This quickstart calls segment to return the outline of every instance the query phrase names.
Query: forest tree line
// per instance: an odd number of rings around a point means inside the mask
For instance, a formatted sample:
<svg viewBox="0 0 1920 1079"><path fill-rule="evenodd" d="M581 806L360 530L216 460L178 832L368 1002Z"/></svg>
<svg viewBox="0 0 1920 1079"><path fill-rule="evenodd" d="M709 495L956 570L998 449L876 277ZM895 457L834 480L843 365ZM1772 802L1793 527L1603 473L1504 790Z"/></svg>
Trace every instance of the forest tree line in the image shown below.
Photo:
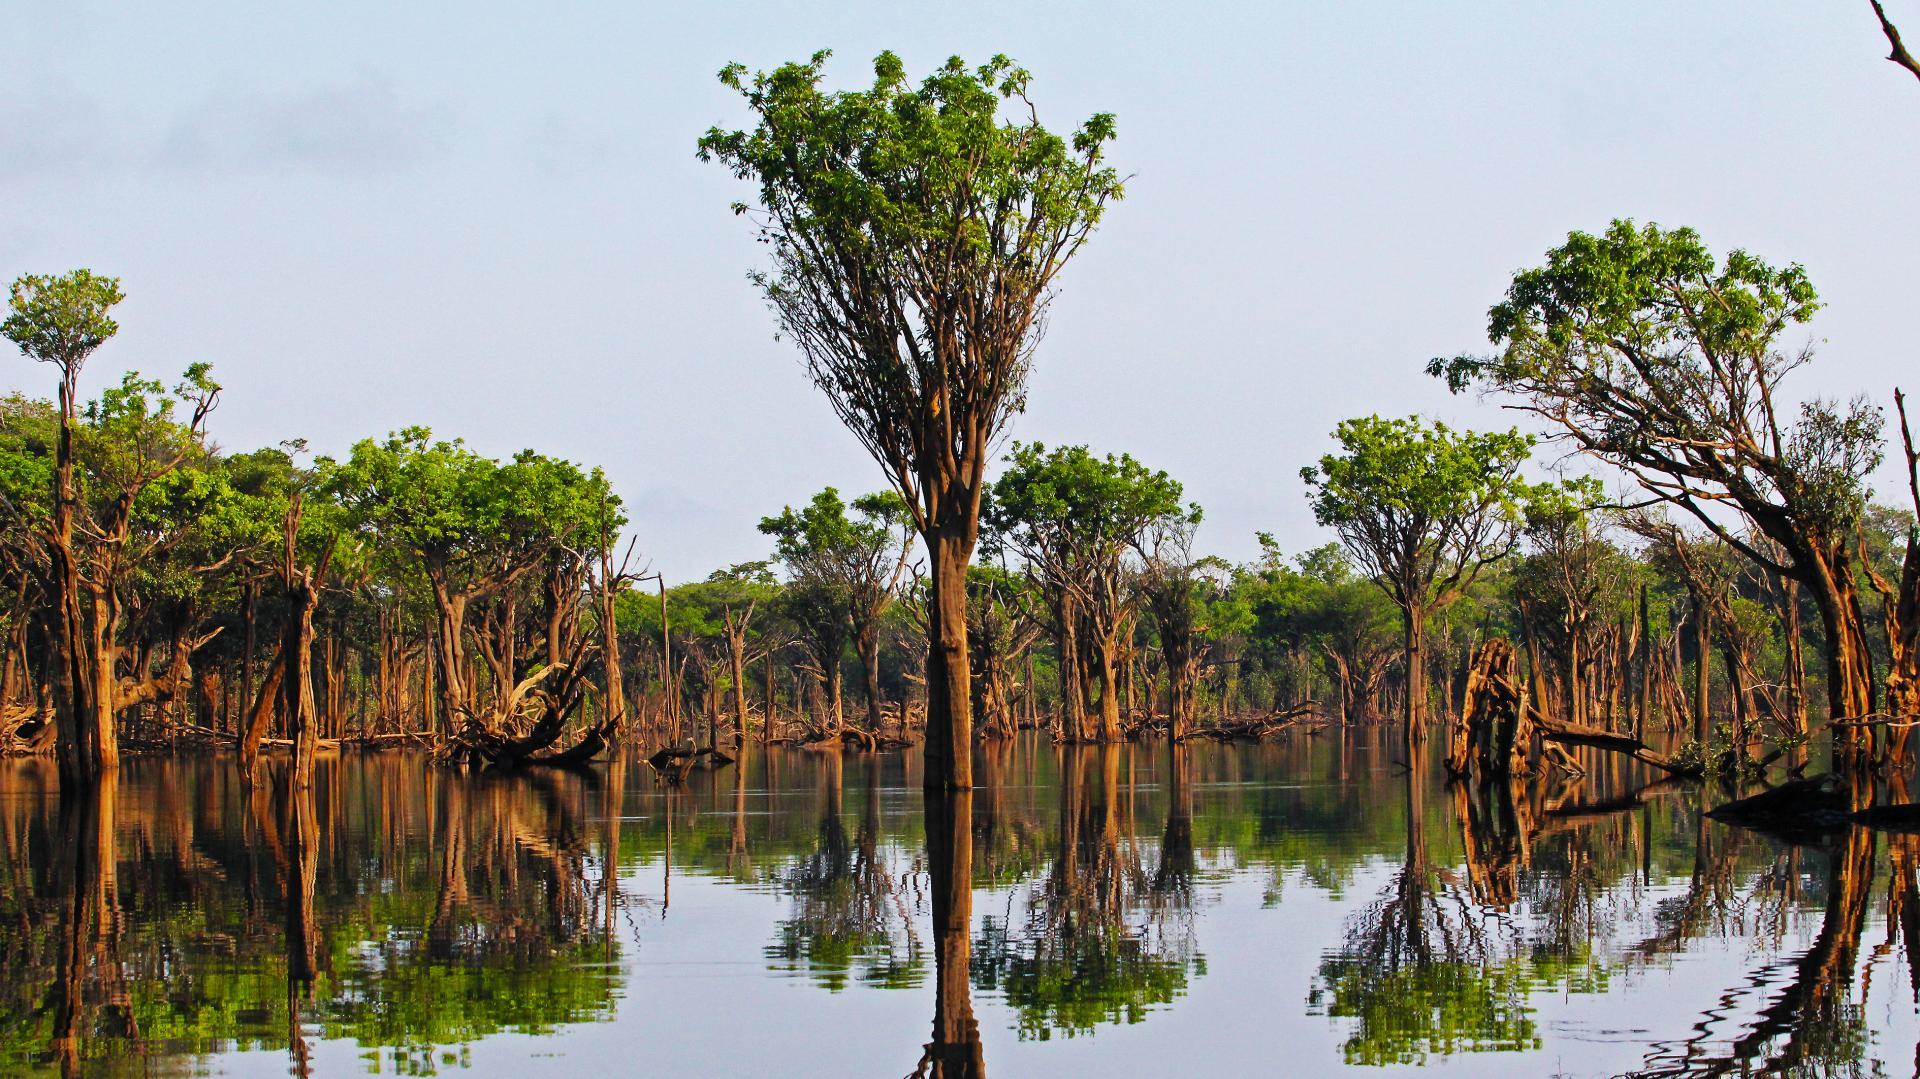
<svg viewBox="0 0 1920 1079"><path fill-rule="evenodd" d="M588 741L641 732L647 742L844 739L866 746L914 738L924 724L928 591L910 512L891 490L848 499L831 487L761 520L768 557L672 586L636 576L619 499L600 472L529 450L500 461L418 427L359 442L341 456L310 456L298 442L244 453L218 450L208 430L220 390L207 367L193 366L174 387L132 373L85 403L64 378L56 401L15 393L0 403L0 492L9 521L0 550L0 699L12 748L51 749L60 741L55 695L62 677L86 681L98 718L76 738L149 746L207 739L253 754L276 740L351 740L465 747L483 760L520 762ZM1765 538L1692 529L1646 509L1621 510L1593 478L1528 480L1532 438L1372 417L1344 422L1302 489L1342 541L1291 554L1262 534L1260 556L1240 564L1197 553L1203 515L1177 480L1126 455L1015 442L983 496L981 553L967 572L971 699L984 738L1039 727L1066 741L1114 741L1164 729L1176 736L1308 709L1326 722L1424 724L1456 717L1476 644L1497 636L1519 642L1535 702L1574 721L1632 733L1679 732L1701 744L1801 743L1828 712L1827 632L1814 596L1742 549ZM84 272L18 282L9 334L32 354L34 305L71 304L101 325L119 294L116 283ZM1863 501L1856 589L1899 578L1911 513ZM1389 563L1391 524L1363 520L1412 508L1424 515L1431 577ZM78 662L62 658L60 577L68 565L78 582ZM1893 668L1885 622L1865 626L1868 665ZM60 483L74 491L62 550Z"/></svg>

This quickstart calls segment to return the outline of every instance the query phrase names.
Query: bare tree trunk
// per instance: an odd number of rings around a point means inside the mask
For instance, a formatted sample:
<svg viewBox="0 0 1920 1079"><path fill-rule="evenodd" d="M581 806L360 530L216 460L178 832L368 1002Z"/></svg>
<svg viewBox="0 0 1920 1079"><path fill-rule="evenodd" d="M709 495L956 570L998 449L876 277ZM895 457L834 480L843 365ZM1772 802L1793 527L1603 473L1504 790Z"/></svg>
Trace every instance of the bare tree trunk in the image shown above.
<svg viewBox="0 0 1920 1079"><path fill-rule="evenodd" d="M1799 601L1800 583L1789 579L1784 582L1786 665L1785 679L1788 702L1788 714L1798 732L1805 733L1808 729L1808 719L1805 686L1804 644Z"/></svg>
<svg viewBox="0 0 1920 1079"><path fill-rule="evenodd" d="M1098 740L1106 744L1121 741L1119 688L1114 656L1117 646L1117 630L1108 630L1103 639L1096 642L1099 662L1100 708Z"/></svg>
<svg viewBox="0 0 1920 1079"><path fill-rule="evenodd" d="M1639 594L1638 682L1633 729L1633 737L1644 742L1649 715L1652 707L1652 691L1653 665L1657 655L1657 650L1651 632L1649 601L1649 586L1643 581Z"/></svg>
<svg viewBox="0 0 1920 1079"><path fill-rule="evenodd" d="M1405 706L1406 742L1410 762L1413 754L1424 740L1428 688L1425 664L1425 612L1417 607L1403 608L1403 624L1405 640L1406 696Z"/></svg>
<svg viewBox="0 0 1920 1079"><path fill-rule="evenodd" d="M930 789L965 791L972 788L970 672L966 615L966 576L973 549L972 536L937 533L925 537L931 562L931 597L928 605L927 724L924 783Z"/></svg>
<svg viewBox="0 0 1920 1079"><path fill-rule="evenodd" d="M1693 611L1696 651L1696 673L1694 721L1694 739L1704 747L1709 740L1711 732L1710 700L1711 636L1712 615L1704 597L1696 594L1693 598Z"/></svg>
<svg viewBox="0 0 1920 1079"><path fill-rule="evenodd" d="M884 724L880 691L879 627L869 622L856 630L856 648L862 668L863 688L866 695L867 729L872 733L879 734Z"/></svg>

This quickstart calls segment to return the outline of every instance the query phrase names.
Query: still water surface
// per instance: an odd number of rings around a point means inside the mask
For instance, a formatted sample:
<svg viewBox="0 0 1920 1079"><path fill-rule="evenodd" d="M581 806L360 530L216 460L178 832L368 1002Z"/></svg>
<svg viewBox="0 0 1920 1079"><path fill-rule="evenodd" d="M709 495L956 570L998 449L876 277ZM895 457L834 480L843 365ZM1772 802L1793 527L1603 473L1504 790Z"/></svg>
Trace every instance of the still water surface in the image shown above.
<svg viewBox="0 0 1920 1079"><path fill-rule="evenodd" d="M982 1066L995 1075L1376 1074L1416 1069L1471 1075L1912 1074L1916 1067L1920 838L1855 830L1824 845L1794 846L1704 820L1700 792L1597 762L1595 775L1512 797L1446 786L1430 767L1409 774L1377 741L1332 732L1256 746L1061 748L1030 739L979 751L976 793L923 813L917 757L772 750L669 790L639 761L582 773L461 777L401 753L322 760L310 796L240 786L231 760L135 758L100 796L62 801L41 763L0 762L0 1074L757 1074L890 1077Z"/></svg>

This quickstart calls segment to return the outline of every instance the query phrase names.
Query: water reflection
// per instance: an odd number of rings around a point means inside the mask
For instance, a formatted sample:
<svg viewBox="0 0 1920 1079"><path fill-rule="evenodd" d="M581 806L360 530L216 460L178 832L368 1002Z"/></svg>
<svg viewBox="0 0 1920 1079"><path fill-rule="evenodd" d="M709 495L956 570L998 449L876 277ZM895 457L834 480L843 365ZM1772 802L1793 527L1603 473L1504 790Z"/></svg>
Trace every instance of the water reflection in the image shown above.
<svg viewBox="0 0 1920 1079"><path fill-rule="evenodd" d="M1058 836L1050 865L1027 887L1010 915L989 915L983 918L973 964L973 982L980 990L998 993L1016 1012L1022 1038L1085 1034L1104 1022L1139 1022L1154 1005L1166 1004L1181 994L1200 964L1181 889L1153 892L1138 833L1122 799L1119 779L1126 750L1118 747L1060 749Z"/></svg>
<svg viewBox="0 0 1920 1079"><path fill-rule="evenodd" d="M845 988L851 976L868 985L895 988L915 987L924 980L925 964L922 946L893 864L882 847L876 757L854 758L851 766L863 769L862 808L851 836L844 815L844 773L849 764L838 751L819 757L824 782L821 788L818 833L812 850L779 869L778 884L792 899L792 915L780 922L775 942L765 950L776 969L806 972L816 984L833 991ZM736 810L735 829L744 845L744 814Z"/></svg>
<svg viewBox="0 0 1920 1079"><path fill-rule="evenodd" d="M247 787L226 761L135 759L99 791L66 800L33 762L0 765L0 1073L431 1072L507 1059L619 1066L637 1048L696 1073L723 1041L732 1067L946 1075L1011 1074L1191 1066L1197 1030L1213 1063L1257 1067L1282 1037L1303 1070L1454 1062L1484 1074L1874 1074L1914 1060L1920 987L1920 836L1855 829L1820 845L1792 845L1707 820L1697 788L1602 765L1576 781L1450 787L1427 761L1408 771L1372 731L1334 731L1262 746L1054 746L1026 737L982 749L977 792L923 804L914 756L749 749L735 765L664 787L641 762L505 778L453 775L401 754L323 759L307 789L271 769ZM728 1040L739 1015L765 1015L781 1041Z"/></svg>
<svg viewBox="0 0 1920 1079"><path fill-rule="evenodd" d="M936 957L936 983L932 1035L915 1074L946 1079L969 1079L986 1075L979 1024L973 1010L970 976L972 908L972 792L959 792L926 796L925 817L933 929Z"/></svg>
<svg viewBox="0 0 1920 1079"><path fill-rule="evenodd" d="M343 1038L383 1050L386 1067L406 1073L434 1071L442 1050L505 1031L550 1032L560 1024L610 1016L622 974L604 962L612 941L598 909L614 899L586 873L579 824L584 786L470 784L421 770L421 761L376 760L322 768L312 788L292 789L281 779L246 789L216 768L146 762L88 794L45 802L7 798L6 886L0 901L7 923L0 1072L45 1068L69 1075L151 1071L156 1063L238 1049L285 1051L294 1074L307 1074L312 1041Z"/></svg>

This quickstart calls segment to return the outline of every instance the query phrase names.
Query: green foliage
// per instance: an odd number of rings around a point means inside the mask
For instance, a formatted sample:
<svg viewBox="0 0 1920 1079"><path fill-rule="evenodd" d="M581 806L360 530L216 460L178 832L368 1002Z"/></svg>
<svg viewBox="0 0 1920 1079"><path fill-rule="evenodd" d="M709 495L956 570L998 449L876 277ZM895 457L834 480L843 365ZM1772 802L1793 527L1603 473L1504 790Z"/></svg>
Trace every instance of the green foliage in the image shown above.
<svg viewBox="0 0 1920 1079"><path fill-rule="evenodd" d="M15 280L10 287L9 315L0 325L0 333L36 361L55 363L65 369L73 368L119 330L109 311L124 299L118 279L96 275L83 268L61 275L26 275Z"/></svg>
<svg viewBox="0 0 1920 1079"><path fill-rule="evenodd" d="M1202 514L1197 504L1181 505L1183 487L1163 471L1151 470L1126 454L1097 457L1086 446L1063 446L1049 451L1043 443L1014 443L984 511L991 543L1010 544L1028 552L1083 551L1094 557L1114 556L1139 543L1148 525L1165 521L1198 523Z"/></svg>
<svg viewBox="0 0 1920 1079"><path fill-rule="evenodd" d="M1852 527L1866 498L1865 479L1881 459L1880 412L1859 399L1844 406L1817 400L1801 404L1797 423L1784 423L1785 402L1774 399L1780 377L1809 361L1810 350L1783 351L1780 336L1812 318L1821 305L1805 270L1797 264L1777 268L1740 249L1716 260L1695 231L1617 220L1600 236L1576 231L1538 267L1515 274L1507 295L1489 314L1489 337L1501 350L1493 356L1434 359L1427 368L1457 392L1473 385L1514 393L1582 447L1632 472L1639 480L1697 514L1704 512L1687 480L1724 487L1735 503L1752 513L1764 503L1787 506L1800 524L1834 532Z"/></svg>
<svg viewBox="0 0 1920 1079"><path fill-rule="evenodd" d="M1030 349L1055 276L1095 229L1107 202L1122 195L1119 177L1104 161L1104 147L1115 137L1113 117L1097 113L1067 139L1042 127L1027 96L1030 75L1002 55L974 69L954 57L914 87L891 52L876 57L873 83L865 90L827 91L821 85L827 52L751 76L736 63L719 74L758 119L753 130L711 129L700 141L698 155L757 185L762 240L772 250L773 270L753 275L838 413L906 497L923 531L950 518L971 537L978 481L993 439L1022 404Z"/></svg>
<svg viewBox="0 0 1920 1079"><path fill-rule="evenodd" d="M1301 471L1317 522L1336 530L1351 557L1405 609L1419 611L1451 603L1479 569L1509 552L1526 503L1536 491L1519 476L1534 441L1516 429L1501 433L1455 432L1444 424L1369 416L1342 421L1334 432L1342 450Z"/></svg>
<svg viewBox="0 0 1920 1079"><path fill-rule="evenodd" d="M1091 1034L1101 1024L1140 1024L1153 1010L1184 995L1191 977L1205 974L1205 961L1197 956L1156 954L1147 936L1100 926L1068 939L1025 946L1010 934L1003 918L987 916L973 945L972 982L977 990L1000 993L1016 1015L1021 1040L1050 1040L1054 1034L1070 1037Z"/></svg>
<svg viewBox="0 0 1920 1079"><path fill-rule="evenodd" d="M903 499L891 491L866 495L852 502L853 516L835 488L829 486L814 496L810 503L798 510L786 506L780 515L761 519L759 530L775 539L776 553L794 579L829 582L852 593L871 589L882 583L909 537L910 516Z"/></svg>
<svg viewBox="0 0 1920 1079"><path fill-rule="evenodd" d="M1354 1020L1355 1030L1343 1048L1346 1063L1372 1066L1425 1063L1430 1056L1447 1056L1464 1052L1514 1052L1537 1048L1542 1043L1526 1002L1527 983L1521 970L1462 962L1437 962L1384 971L1367 963L1341 959L1327 963L1320 974L1325 986L1315 994L1329 1017Z"/></svg>
<svg viewBox="0 0 1920 1079"><path fill-rule="evenodd" d="M460 439L435 441L427 428L413 426L379 441L368 439L356 444L347 460L322 459L317 463L318 489L340 502L348 526L422 560L432 573L443 574L468 586L493 582L533 563L554 548L596 549L604 523L610 532L620 526L619 503L601 472L525 450L503 463L469 450Z"/></svg>

